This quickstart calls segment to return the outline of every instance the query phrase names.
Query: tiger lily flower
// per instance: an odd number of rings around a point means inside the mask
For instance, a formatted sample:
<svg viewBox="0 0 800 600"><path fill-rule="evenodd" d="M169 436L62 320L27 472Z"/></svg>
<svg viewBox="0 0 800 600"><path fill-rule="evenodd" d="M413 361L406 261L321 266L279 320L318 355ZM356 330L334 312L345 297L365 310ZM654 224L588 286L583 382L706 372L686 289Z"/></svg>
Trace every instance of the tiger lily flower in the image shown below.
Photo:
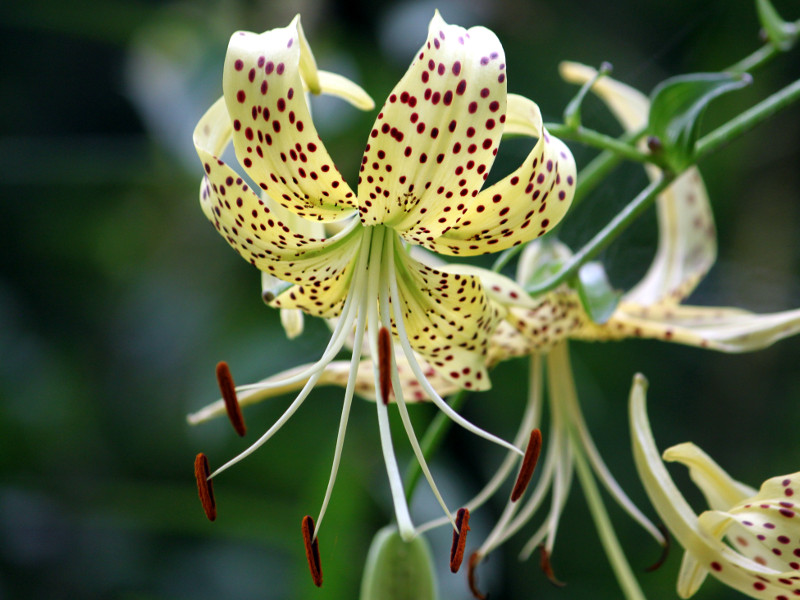
<svg viewBox="0 0 800 600"><path fill-rule="evenodd" d="M661 518L685 550L677 586L679 597L689 598L697 591L709 573L722 582L750 597L765 600L786 599L800 595L800 517L795 498L800 491L800 472L771 478L765 481L758 492L750 487L732 479L719 465L694 444L686 443L671 447L660 456L653 438L646 411L646 380L640 375L634 379L630 400L630 422L636 467L650 499ZM704 494L710 509L697 515L677 488L662 461L662 456L664 461L679 462L689 468L691 477Z"/></svg>
<svg viewBox="0 0 800 600"><path fill-rule="evenodd" d="M270 306L338 320L327 348L317 362L287 377L237 389L246 392L303 383L303 388L281 418L252 446L207 477L211 479L264 444L290 418L325 373L325 369L355 330L352 367L348 376L331 476L316 531L306 537L314 539L331 493L338 466L365 336L373 358L372 381L382 400L376 403L382 448L401 536L411 538L413 530L391 441L387 408L389 392L393 391L409 440L448 519L456 526L426 467L405 408L392 347L396 346L425 393L457 424L520 455L522 451L469 423L443 401L422 369L420 358L440 376L462 388L480 390L490 387L485 361L490 337L504 309L490 299L477 276L437 270L408 256L405 245L419 245L439 254L467 256L498 251L543 235L562 218L570 204L575 184L575 163L566 145L546 132L537 106L528 99L507 94L506 66L502 47L493 32L481 27L466 29L446 24L437 12L431 21L427 39L409 69L386 100L367 139L356 194L339 173L314 128L304 93L335 93L367 109L368 97L353 83L318 70L298 18L287 27L260 33L236 32L230 40L223 75L223 95L199 121L193 140L205 170L200 193L201 208L223 237L244 258L265 273L283 282L269 299ZM482 190L505 130L539 138L519 169ZM341 223L341 230L332 236L308 235L282 221L273 203L309 223ZM242 176L220 159L231 140L243 171L261 190L254 194Z"/></svg>

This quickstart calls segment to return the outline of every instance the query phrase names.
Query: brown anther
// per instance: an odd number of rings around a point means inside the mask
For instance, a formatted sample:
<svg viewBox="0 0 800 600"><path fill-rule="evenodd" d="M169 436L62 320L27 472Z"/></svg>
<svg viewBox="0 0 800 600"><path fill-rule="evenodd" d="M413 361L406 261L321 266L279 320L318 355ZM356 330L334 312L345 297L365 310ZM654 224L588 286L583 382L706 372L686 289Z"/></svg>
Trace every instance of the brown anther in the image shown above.
<svg viewBox="0 0 800 600"><path fill-rule="evenodd" d="M205 454L200 453L195 457L194 468L198 489L198 493L202 506L207 517L211 521L216 520L216 507L212 483L209 479L210 474L208 460Z"/></svg>
<svg viewBox="0 0 800 600"><path fill-rule="evenodd" d="M450 556L450 568L452 573L457 573L463 560L467 534L470 528L468 524L469 520L469 510L465 508L460 508L457 513L456 520L456 530L454 530Z"/></svg>
<svg viewBox="0 0 800 600"><path fill-rule="evenodd" d="M483 557L476 551L471 554L468 563L468 583L470 591L475 598L479 600L486 600L487 596L478 589L477 582L477 572L476 574L477 567Z"/></svg>
<svg viewBox="0 0 800 600"><path fill-rule="evenodd" d="M671 539L669 532L663 524L661 524L657 527L664 537L664 542L661 555L655 563L645 569L646 572L652 572L661 567L666 560L668 556L671 544Z"/></svg>
<svg viewBox="0 0 800 600"><path fill-rule="evenodd" d="M219 386L224 402L227 414L232 425L235 430L240 437L244 436L246 432L246 428L237 396L233 379L228 366L226 362L222 361L216 365L216 375Z"/></svg>
<svg viewBox="0 0 800 600"><path fill-rule="evenodd" d="M391 371L391 362L392 358L391 351L391 335L389 331L386 327L381 327L378 333L378 359L379 381L381 398L384 405L388 405L389 401L389 397L392 390Z"/></svg>
<svg viewBox="0 0 800 600"><path fill-rule="evenodd" d="M542 445L542 435L540 430L537 428L531 431L528 445L510 498L512 502L516 502L524 493L531 479L538 461Z"/></svg>
<svg viewBox="0 0 800 600"><path fill-rule="evenodd" d="M550 554L543 544L539 546L540 554L540 567L552 584L558 587L564 587L566 584L555 577L550 560Z"/></svg>
<svg viewBox="0 0 800 600"><path fill-rule="evenodd" d="M307 515L302 519L302 532L305 548L306 556L313 581L317 587L321 587L323 581L318 543L318 539L314 537L314 532L315 528L313 518Z"/></svg>

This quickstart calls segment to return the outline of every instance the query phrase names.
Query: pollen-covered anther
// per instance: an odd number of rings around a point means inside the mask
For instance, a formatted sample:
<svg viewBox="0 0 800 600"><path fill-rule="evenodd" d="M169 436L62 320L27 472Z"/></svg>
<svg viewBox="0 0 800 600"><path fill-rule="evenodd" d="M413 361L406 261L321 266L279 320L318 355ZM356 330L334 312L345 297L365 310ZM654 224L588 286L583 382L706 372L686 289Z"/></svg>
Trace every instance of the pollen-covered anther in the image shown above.
<svg viewBox="0 0 800 600"><path fill-rule="evenodd" d="M471 554L468 563L468 584L470 591L475 598L479 600L484 600L488 597L478 589L477 578L477 567L483 557L476 551Z"/></svg>
<svg viewBox="0 0 800 600"><path fill-rule="evenodd" d="M392 390L391 371L391 363L392 359L391 348L391 335L389 331L386 327L381 327L378 334L378 359L379 381L381 398L385 406L388 405L390 395Z"/></svg>
<svg viewBox="0 0 800 600"><path fill-rule="evenodd" d="M657 526L664 538L664 542L662 548L662 553L656 562L645 569L646 572L653 572L660 568L666 560L670 550L671 542L671 538L668 530L662 523Z"/></svg>
<svg viewBox="0 0 800 600"><path fill-rule="evenodd" d="M516 502L525 492L534 472L540 453L542 445L542 437L540 429L536 428L531 431L528 445L514 486L510 498L512 502Z"/></svg>
<svg viewBox="0 0 800 600"><path fill-rule="evenodd" d="M457 573L463 560L467 534L470 528L468 524L469 520L469 510L465 508L460 508L457 513L456 520L456 528L453 533L453 538L450 555L450 568L452 573Z"/></svg>
<svg viewBox="0 0 800 600"><path fill-rule="evenodd" d="M550 554L543 544L539 546L540 554L540 568L550 581L554 585L558 587L564 587L566 584L556 578L552 566L550 559Z"/></svg>
<svg viewBox="0 0 800 600"><path fill-rule="evenodd" d="M222 361L216 365L216 375L218 383L224 402L228 417L233 427L239 436L242 437L246 434L246 428L237 396L233 379L228 366L226 362Z"/></svg>
<svg viewBox="0 0 800 600"><path fill-rule="evenodd" d="M314 535L314 522L311 516L306 515L302 521L302 532L306 555L313 582L317 587L321 587L323 581L318 542L318 540Z"/></svg>
<svg viewBox="0 0 800 600"><path fill-rule="evenodd" d="M208 519L213 522L216 518L216 505L214 496L212 483L209 479L209 475L210 471L207 456L202 453L198 453L195 459L194 466L195 475L197 483L199 497L204 511Z"/></svg>

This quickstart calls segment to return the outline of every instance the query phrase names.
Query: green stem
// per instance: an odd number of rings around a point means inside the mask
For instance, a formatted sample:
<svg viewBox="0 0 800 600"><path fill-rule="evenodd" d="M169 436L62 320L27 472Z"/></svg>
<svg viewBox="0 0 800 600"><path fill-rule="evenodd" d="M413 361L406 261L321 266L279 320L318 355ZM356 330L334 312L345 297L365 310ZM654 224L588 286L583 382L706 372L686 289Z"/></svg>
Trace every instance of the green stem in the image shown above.
<svg viewBox="0 0 800 600"><path fill-rule="evenodd" d="M428 427L420 443L421 450L427 462L439 446L453 422L443 412L439 411ZM404 483L406 499L410 503L421 474L421 469L417 461L412 461L405 474ZM449 405L455 410L460 410L467 396L467 391L460 390L449 399Z"/></svg>
<svg viewBox="0 0 800 600"><path fill-rule="evenodd" d="M776 46L772 42L768 42L758 49L750 55L726 69L726 71L738 73L750 72L766 64L777 55L789 50L788 48L782 49ZM800 19L790 24L796 29L800 29Z"/></svg>
<svg viewBox="0 0 800 600"><path fill-rule="evenodd" d="M544 126L549 132L560 138L580 142L604 150L610 151L626 159L642 163L651 163L661 165L660 159L652 154L640 151L628 141L629 136L624 136L620 139L615 138L581 126L575 127L554 123L548 123Z"/></svg>
<svg viewBox="0 0 800 600"><path fill-rule="evenodd" d="M671 182L673 178L665 175L660 180L652 182L643 190L620 212L586 244L553 276L541 283L525 288L532 295L548 291L556 287L562 282L575 276L580 268L606 247L649 207L657 197Z"/></svg>
<svg viewBox="0 0 800 600"><path fill-rule="evenodd" d="M577 476L580 482L602 544L619 584L627 600L645 600L645 597L631 569L630 565L621 548L596 484L578 441L574 437L574 432L570 431L570 442L573 448Z"/></svg>
<svg viewBox="0 0 800 600"><path fill-rule="evenodd" d="M526 289L532 295L550 290L566 280L576 275L578 270L607 246L639 216L673 180L675 176L665 175L661 180L652 183L640 193L578 252L573 257L562 269L546 281ZM748 131L776 113L800 99L800 80L797 80L705 136L696 143L695 162ZM610 168L611 157L602 159L601 170Z"/></svg>
<svg viewBox="0 0 800 600"><path fill-rule="evenodd" d="M749 109L703 137L697 143L695 147L695 157L697 161L743 134L800 98L800 80L797 80Z"/></svg>
<svg viewBox="0 0 800 600"><path fill-rule="evenodd" d="M764 65L781 52L773 44L768 43L740 61L724 70L734 73L743 73L750 72Z"/></svg>

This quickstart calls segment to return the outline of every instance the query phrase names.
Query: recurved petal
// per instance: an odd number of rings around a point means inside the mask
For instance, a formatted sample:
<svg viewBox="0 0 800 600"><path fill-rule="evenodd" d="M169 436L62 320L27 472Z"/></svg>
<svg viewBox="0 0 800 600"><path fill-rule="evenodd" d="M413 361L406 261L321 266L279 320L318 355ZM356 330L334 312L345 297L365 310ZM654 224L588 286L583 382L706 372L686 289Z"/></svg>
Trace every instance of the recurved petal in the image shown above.
<svg viewBox="0 0 800 600"><path fill-rule="evenodd" d="M222 97L210 108L197 125L194 136L196 149L206 172L201 187L200 200L204 213L233 248L244 258L263 271L289 282L312 282L322 277L339 272L350 259L359 240L356 230L357 220L331 238L308 236L283 221L280 216L286 213L271 204L270 199L257 196L234 170L218 158L229 139L230 124ZM313 233L322 233L313 227L303 228Z"/></svg>
<svg viewBox="0 0 800 600"><path fill-rule="evenodd" d="M657 198L657 209L659 235L656 255L645 277L624 298L643 305L661 303L676 304L690 294L715 261L717 248L715 227L708 194L698 170L691 167ZM609 77L601 77L592 87L592 91L603 100L628 132L638 131L647 125L650 102L647 97L639 91ZM561 64L561 75L568 81L583 83L596 76L597 70L583 65L568 62ZM646 169L651 179L660 177L660 170L651 166Z"/></svg>
<svg viewBox="0 0 800 600"><path fill-rule="evenodd" d="M711 510L727 510L744 500L755 495L756 491L752 488L735 480L701 449L692 443L688 442L667 449L663 454L663 460L670 462L679 462L687 467L692 481L700 488Z"/></svg>
<svg viewBox="0 0 800 600"><path fill-rule="evenodd" d="M321 89L316 67L296 18L288 27L271 30L261 34L237 31L231 38L226 57L223 78L224 97L233 128L233 139L237 157L253 181L285 207L308 219L317 220L334 220L342 218L355 204L355 196L339 173L319 137L311 119L304 94L304 85L313 92Z"/></svg>
<svg viewBox="0 0 800 600"><path fill-rule="evenodd" d="M508 96L508 120L515 122L515 131L538 136L538 141L522 165L510 175L481 192L466 206L458 223L438 238L418 242L439 253L465 256L495 252L539 238L555 226L567 212L574 195L576 176L576 168L573 156L565 144L544 130L538 106L528 99L512 94Z"/></svg>
<svg viewBox="0 0 800 600"><path fill-rule="evenodd" d="M501 318L503 310L489 299L478 277L440 271L420 263L399 249L395 253L395 267L402 312L407 335L412 348L443 376L463 389L487 390L490 385L485 365L489 336Z"/></svg>
<svg viewBox="0 0 800 600"><path fill-rule="evenodd" d="M708 194L699 172L696 168L691 168L674 181L657 199L658 245L655 257L645 277L624 296L625 300L645 305L657 304L674 305L689 296L714 263L717 251L716 230Z"/></svg>
<svg viewBox="0 0 800 600"><path fill-rule="evenodd" d="M375 105L371 97L359 86L352 81L338 74L321 70L317 70L320 88L320 93L339 97L357 108L361 110L372 110Z"/></svg>
<svg viewBox="0 0 800 600"><path fill-rule="evenodd" d="M623 302L605 327L590 332L589 336L598 339L616 339L629 336L653 338L734 353L758 350L800 331L800 309L775 313L761 314L730 308L688 306L641 306L627 302Z"/></svg>
<svg viewBox="0 0 800 600"><path fill-rule="evenodd" d="M478 193L494 160L502 132L506 109L506 81L504 53L501 44L492 32L482 27L464 28L446 24L437 12L430 23L428 39L405 75L393 90L383 107L370 134L359 181L359 205L362 221L368 225L384 223L404 233L405 238L418 244L424 239L440 235L455 223L466 206Z"/></svg>

